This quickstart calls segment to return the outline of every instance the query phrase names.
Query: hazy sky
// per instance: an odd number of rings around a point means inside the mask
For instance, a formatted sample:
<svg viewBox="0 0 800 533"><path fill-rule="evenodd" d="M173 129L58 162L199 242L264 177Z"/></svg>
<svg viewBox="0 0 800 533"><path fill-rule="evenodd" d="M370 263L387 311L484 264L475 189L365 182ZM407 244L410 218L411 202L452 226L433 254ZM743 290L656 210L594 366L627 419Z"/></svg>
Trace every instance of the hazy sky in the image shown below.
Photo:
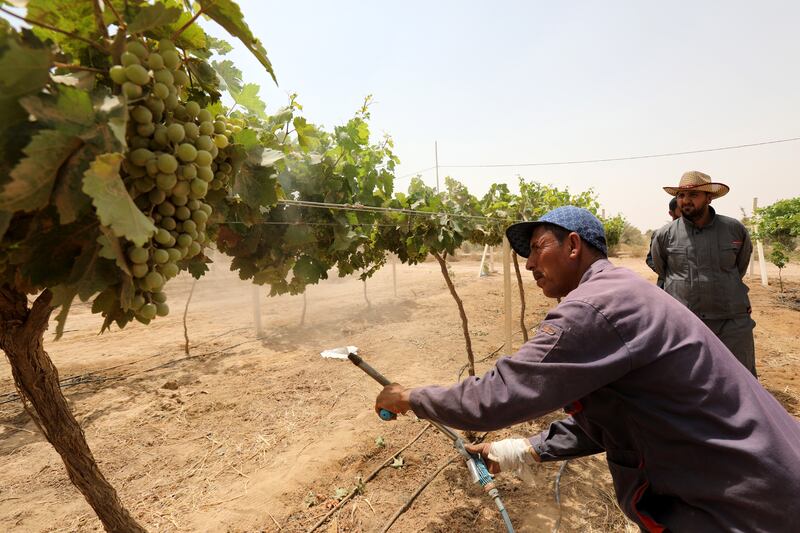
<svg viewBox="0 0 800 533"><path fill-rule="evenodd" d="M619 212L643 230L667 222L665 185L676 185L685 170L700 170L731 186L731 194L714 202L718 212L738 217L742 206L749 212L755 195L762 206L783 198L800 195L800 141L737 150L642 160L578 165L493 168L453 168L446 165L531 163L607 158L692 150L800 137L800 1L615 1L592 2L346 1L277 2L261 0L239 0L247 21L266 48L281 86L275 85L239 42L230 57L244 70L245 81L259 83L270 111L286 104L288 93L297 92L308 119L329 128L348 120L368 93L374 96L372 128L376 134L390 133L401 161L397 177L434 166L434 141L438 141L441 182L447 174L465 183L475 195L483 195L491 182L517 183L517 175L577 191L593 187L608 215ZM433 169L422 173L427 184L436 183ZM224 30L204 24L215 35L224 37ZM404 190L410 178L398 179L397 187Z"/></svg>

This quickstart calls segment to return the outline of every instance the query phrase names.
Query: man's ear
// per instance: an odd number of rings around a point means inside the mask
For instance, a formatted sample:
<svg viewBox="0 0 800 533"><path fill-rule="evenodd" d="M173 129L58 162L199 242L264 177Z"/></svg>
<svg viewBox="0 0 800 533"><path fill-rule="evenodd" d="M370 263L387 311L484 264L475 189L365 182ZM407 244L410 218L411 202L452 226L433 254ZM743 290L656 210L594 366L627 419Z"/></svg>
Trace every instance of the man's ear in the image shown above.
<svg viewBox="0 0 800 533"><path fill-rule="evenodd" d="M582 248L582 241L579 235L575 232L571 232L567 237L570 250L570 257L573 258L577 257L580 252Z"/></svg>

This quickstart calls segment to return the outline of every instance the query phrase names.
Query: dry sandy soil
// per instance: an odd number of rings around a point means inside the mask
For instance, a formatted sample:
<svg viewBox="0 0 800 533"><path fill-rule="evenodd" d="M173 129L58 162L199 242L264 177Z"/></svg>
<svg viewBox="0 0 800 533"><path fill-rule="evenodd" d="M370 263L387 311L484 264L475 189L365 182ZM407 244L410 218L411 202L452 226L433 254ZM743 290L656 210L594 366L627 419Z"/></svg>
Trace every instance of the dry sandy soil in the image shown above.
<svg viewBox="0 0 800 533"><path fill-rule="evenodd" d="M396 267L396 295L390 266L367 283L368 307L361 282L353 278L329 280L309 290L304 325L300 325L304 301L302 296L260 297L263 329L259 337L254 330L253 289L219 263L194 288L187 321L192 355L184 355L182 315L193 281L182 276L168 286L172 314L145 327L138 324L98 336L100 321L85 305L75 305L62 341L45 343L65 382L64 390L101 467L135 517L150 531L306 531L335 504L337 491L350 490L423 430L427 424L404 416L396 423L381 422L371 406L379 387L348 362L321 359L320 350L347 345L358 345L361 355L390 378L409 385L453 382L466 358L458 313L435 263ZM0 372L0 531L99 531L100 525L89 506L68 480L59 457L37 431L16 397L4 357ZM603 456L570 461L560 476L560 505L556 502L554 486L561 464L538 467L535 487L501 475L499 485L517 531L576 531L636 531L617 510ZM749 280L756 326L756 346L761 381L795 417L800 415L800 311L800 268L783 271L790 297L779 302L777 289ZM378 531L424 480L455 454L448 441L431 428L401 454L402 466L384 468L330 519L319 531ZM455 463L445 468L394 525L391 531L505 531L493 506L468 478L463 464ZM476 357L503 353L502 273L479 279L475 260L452 262L457 288L466 304ZM533 327L555 302L543 298L531 281L527 281L527 327ZM487 437L491 439L539 432L556 414ZM654 280L640 258L612 259ZM497 354L478 364L479 374L490 368Z"/></svg>

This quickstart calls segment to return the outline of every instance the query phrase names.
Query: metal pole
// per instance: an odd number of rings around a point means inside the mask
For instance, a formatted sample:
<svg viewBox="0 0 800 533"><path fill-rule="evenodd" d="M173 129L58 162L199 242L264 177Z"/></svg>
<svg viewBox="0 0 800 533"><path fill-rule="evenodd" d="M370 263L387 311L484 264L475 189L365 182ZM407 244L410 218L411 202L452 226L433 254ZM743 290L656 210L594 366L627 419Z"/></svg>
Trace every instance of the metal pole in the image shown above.
<svg viewBox="0 0 800 533"><path fill-rule="evenodd" d="M397 297L397 283L396 268L397 258L393 256L392 261L392 269L393 281L394 297Z"/></svg>
<svg viewBox="0 0 800 533"><path fill-rule="evenodd" d="M753 208L751 220L751 232L755 232L755 220L757 205L757 198L754 197L753 202ZM748 270L748 274L751 279L754 275L754 270L755 254L751 253L750 257L750 261Z"/></svg>
<svg viewBox="0 0 800 533"><path fill-rule="evenodd" d="M440 192L439 181L439 174L438 153L438 143L439 142L435 141L435 156L436 178L436 186L437 194L441 193Z"/></svg>

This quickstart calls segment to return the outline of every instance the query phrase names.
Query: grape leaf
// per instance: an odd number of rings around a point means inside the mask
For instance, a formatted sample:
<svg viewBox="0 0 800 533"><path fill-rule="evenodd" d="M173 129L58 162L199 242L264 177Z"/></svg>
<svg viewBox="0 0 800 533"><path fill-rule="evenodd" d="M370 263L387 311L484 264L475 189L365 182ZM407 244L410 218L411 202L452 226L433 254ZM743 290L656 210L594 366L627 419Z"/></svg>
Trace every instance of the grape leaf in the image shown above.
<svg viewBox="0 0 800 533"><path fill-rule="evenodd" d="M2 239L8 229L11 220L13 216L13 214L9 212L5 211L0 211L0 241Z"/></svg>
<svg viewBox="0 0 800 533"><path fill-rule="evenodd" d="M216 61L212 62L212 66L223 80L225 82L226 88L232 95L240 93L242 89L242 71L235 67L233 61L229 60L224 60L219 62Z"/></svg>
<svg viewBox="0 0 800 533"><path fill-rule="evenodd" d="M307 255L302 255L295 264L293 268L294 275L306 284L313 284L318 282L324 276L326 277L327 270L317 261L313 258Z"/></svg>
<svg viewBox="0 0 800 533"><path fill-rule="evenodd" d="M48 49L36 49L23 46L12 39L8 43L9 47L0 59L0 93L4 98L17 97L39 90L49 81L49 70L51 63L51 55Z"/></svg>
<svg viewBox="0 0 800 533"><path fill-rule="evenodd" d="M259 118L266 119L266 104L259 98L258 93L260 88L257 84L249 83L243 86L241 92L237 95L232 95L236 103L244 107Z"/></svg>
<svg viewBox="0 0 800 533"><path fill-rule="evenodd" d="M232 45L226 41L221 39L217 39L211 36L207 36L207 45L208 49L213 50L220 55L225 55L231 52L233 49Z"/></svg>
<svg viewBox="0 0 800 533"><path fill-rule="evenodd" d="M274 171L270 168L262 166L250 165L243 165L232 188L233 194L239 194L245 203L253 209L257 210L262 206L267 207L275 205L277 201L277 182Z"/></svg>
<svg viewBox="0 0 800 533"><path fill-rule="evenodd" d="M300 147L305 151L310 151L319 147L320 145L319 133L313 125L308 123L306 119L302 117L294 117L293 122Z"/></svg>
<svg viewBox="0 0 800 533"><path fill-rule="evenodd" d="M284 236L284 244L289 247L302 248L304 245L316 243L316 237L312 228L304 224L299 224L297 225L291 225L288 227Z"/></svg>
<svg viewBox="0 0 800 533"><path fill-rule="evenodd" d="M49 127L71 134L78 135L94 124L95 116L90 95L85 91L60 84L57 96L49 95L40 95L24 97L20 101L24 108L39 121Z"/></svg>
<svg viewBox="0 0 800 533"><path fill-rule="evenodd" d="M101 154L93 161L84 175L83 191L92 198L92 202L96 209L98 217L103 225L110 227L116 236L123 237L142 247L151 237L155 231L155 226L136 206L125 188L119 173L121 162L123 158L122 154L116 153Z"/></svg>
<svg viewBox="0 0 800 533"><path fill-rule="evenodd" d="M175 23L182 13L181 9L177 7L168 7L158 2L152 5L147 5L141 8L139 12L127 28L130 33L141 33L154 28Z"/></svg>
<svg viewBox="0 0 800 533"><path fill-rule="evenodd" d="M266 51L261 43L252 33L245 21L238 5L232 0L199 0L203 13L215 21L233 36L238 38L266 69L277 85L277 81L271 63L267 57Z"/></svg>
<svg viewBox="0 0 800 533"><path fill-rule="evenodd" d="M64 163L81 145L81 141L76 138L55 130L42 130L35 135L23 151L27 157L19 162L11 173L11 181L6 184L0 195L0 210L13 212L20 211L34 211L47 205L58 171Z"/></svg>

